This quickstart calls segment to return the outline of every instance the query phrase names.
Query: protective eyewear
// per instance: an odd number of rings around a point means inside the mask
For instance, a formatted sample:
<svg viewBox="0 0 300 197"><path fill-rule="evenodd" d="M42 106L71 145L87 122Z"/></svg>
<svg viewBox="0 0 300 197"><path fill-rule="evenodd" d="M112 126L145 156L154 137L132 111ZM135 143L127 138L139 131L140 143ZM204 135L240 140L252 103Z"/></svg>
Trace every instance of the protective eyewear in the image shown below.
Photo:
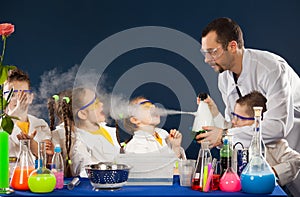
<svg viewBox="0 0 300 197"><path fill-rule="evenodd" d="M147 100L143 101L137 104L140 105L145 108L148 109L155 107L155 106L150 100Z"/></svg>
<svg viewBox="0 0 300 197"><path fill-rule="evenodd" d="M78 115L79 111L89 108L93 110L99 107L100 103L100 101L97 97L96 94L95 96L90 102L83 106L77 111L76 115Z"/></svg>
<svg viewBox="0 0 300 197"><path fill-rule="evenodd" d="M13 93L23 92L28 93L32 93L32 90L13 90ZM3 94L6 95L11 91L4 91Z"/></svg>
<svg viewBox="0 0 300 197"><path fill-rule="evenodd" d="M218 50L222 47L220 45L219 47L211 49L203 50L205 49L200 49L201 53L203 54L206 59L211 60L216 60L223 55L224 51L223 49L220 53L220 50Z"/></svg>
<svg viewBox="0 0 300 197"><path fill-rule="evenodd" d="M245 117L237 114L233 112L231 112L232 118L232 119L236 118L242 120L255 120L255 118L253 117Z"/></svg>

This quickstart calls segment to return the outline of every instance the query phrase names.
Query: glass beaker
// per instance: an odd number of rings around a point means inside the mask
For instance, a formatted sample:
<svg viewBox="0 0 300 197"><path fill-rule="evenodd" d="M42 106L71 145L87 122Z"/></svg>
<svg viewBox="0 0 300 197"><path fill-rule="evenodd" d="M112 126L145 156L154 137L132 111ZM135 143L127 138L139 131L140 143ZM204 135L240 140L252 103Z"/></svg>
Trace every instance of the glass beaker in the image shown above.
<svg viewBox="0 0 300 197"><path fill-rule="evenodd" d="M253 144L253 150L250 161L242 172L241 177L242 190L247 193L262 194L272 193L275 187L276 183L275 176L270 166L267 162L263 156L261 151L262 147L261 127L261 119L262 107L253 107L255 116L254 130L254 134L253 141L250 143Z"/></svg>
<svg viewBox="0 0 300 197"><path fill-rule="evenodd" d="M204 188L206 184L208 173L208 164L211 164L212 160L212 157L209 148L209 142L205 141L204 141L202 142L201 143L201 147L199 150L196 166L196 168L193 174L192 181L192 189L195 190L203 191Z"/></svg>
<svg viewBox="0 0 300 197"><path fill-rule="evenodd" d="M22 139L24 140L20 140L20 152L18 156L16 164L13 170L13 172L10 184L13 189L18 190L29 190L28 183L28 179L30 175L30 174L34 169L34 164L32 156L30 149L30 140L28 139Z"/></svg>
<svg viewBox="0 0 300 197"><path fill-rule="evenodd" d="M28 180L28 183L30 191L36 193L48 193L53 191L55 187L56 183L56 179L55 176L52 171L46 168L46 160L44 156L45 154L45 142L39 142L38 147L38 163L37 161L38 168L33 171L32 172Z"/></svg>

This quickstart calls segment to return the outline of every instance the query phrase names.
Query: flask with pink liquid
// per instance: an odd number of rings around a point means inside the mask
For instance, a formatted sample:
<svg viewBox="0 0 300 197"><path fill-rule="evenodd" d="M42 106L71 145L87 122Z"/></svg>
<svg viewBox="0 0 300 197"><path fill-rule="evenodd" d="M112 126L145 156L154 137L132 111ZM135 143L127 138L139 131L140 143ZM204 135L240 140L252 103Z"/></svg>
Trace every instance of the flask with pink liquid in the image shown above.
<svg viewBox="0 0 300 197"><path fill-rule="evenodd" d="M227 152L230 158L228 158L227 163L227 168L220 180L219 186L221 191L230 192L236 192L241 190L241 182L239 177L237 173L233 170L231 162L232 152L233 151L231 147L231 138L228 138L224 140L224 145L226 146L227 150ZM229 143L230 145L228 145Z"/></svg>

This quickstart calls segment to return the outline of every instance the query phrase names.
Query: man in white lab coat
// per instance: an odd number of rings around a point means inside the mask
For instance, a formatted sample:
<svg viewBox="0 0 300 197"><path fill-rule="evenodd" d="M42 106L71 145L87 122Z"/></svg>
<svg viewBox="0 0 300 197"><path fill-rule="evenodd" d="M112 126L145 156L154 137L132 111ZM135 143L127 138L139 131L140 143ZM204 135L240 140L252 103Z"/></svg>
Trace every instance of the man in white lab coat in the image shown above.
<svg viewBox="0 0 300 197"><path fill-rule="evenodd" d="M219 18L214 20L206 26L202 33L202 46L201 51L205 57L205 62L209 64L215 71L220 73L218 80L218 87L221 92L223 100L226 106L225 111L225 119L230 122L230 115L234 110L234 104L238 98L249 93L254 90L261 92L267 99L267 106L268 110L264 115L264 119L262 122L262 135L265 143L276 141L282 138L286 138L293 149L300 152L300 122L300 81L299 77L283 58L270 52L244 48L243 34L239 25L229 18ZM212 127L204 127L208 132L203 134L199 134L196 138L210 141L210 146L217 146L221 144L222 135L229 133L234 136L234 142L240 141L247 147L249 146L253 133L250 125L244 127L227 129ZM298 188L300 188L300 180L298 176ZM292 193L300 194L299 190Z"/></svg>

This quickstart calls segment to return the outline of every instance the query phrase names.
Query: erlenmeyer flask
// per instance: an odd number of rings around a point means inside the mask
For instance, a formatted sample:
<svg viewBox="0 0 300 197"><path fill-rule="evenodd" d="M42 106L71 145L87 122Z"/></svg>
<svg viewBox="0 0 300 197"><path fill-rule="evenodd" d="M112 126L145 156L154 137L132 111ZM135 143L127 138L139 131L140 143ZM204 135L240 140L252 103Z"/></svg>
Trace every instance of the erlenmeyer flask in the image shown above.
<svg viewBox="0 0 300 197"><path fill-rule="evenodd" d="M241 175L241 180L242 188L243 192L249 193L262 194L272 193L275 187L275 176L271 168L263 156L261 152L261 141L262 143L261 136L261 117L262 107L253 107L255 116L254 132L254 136L252 140L251 144L254 144L254 148L249 162L243 171Z"/></svg>
<svg viewBox="0 0 300 197"><path fill-rule="evenodd" d="M52 192L54 189L56 184L56 180L55 176L52 171L46 168L46 160L44 156L45 154L45 142L39 142L38 149L38 160L37 165L38 163L38 168L33 171L32 172L28 180L28 185L31 192L38 193L45 193Z"/></svg>
<svg viewBox="0 0 300 197"><path fill-rule="evenodd" d="M226 151L228 157L227 160L227 168L225 172L223 174L220 180L219 186L221 191L230 192L236 192L241 190L241 184L240 179L237 173L233 170L232 165L232 156L233 152L231 139L233 139L230 137L228 137L224 139L224 146L225 146L227 150Z"/></svg>
<svg viewBox="0 0 300 197"><path fill-rule="evenodd" d="M205 132L207 132L201 128L204 126L214 126L213 118L210 110L207 103L204 102L204 100L208 97L207 93L200 93L198 97L200 98L200 102L198 106L198 107L193 124L192 131L197 133L197 134Z"/></svg>
<svg viewBox="0 0 300 197"><path fill-rule="evenodd" d="M196 166L196 168L193 174L192 181L192 189L195 190L203 191L204 188L206 184L208 173L208 164L211 164L212 160L212 157L209 148L209 142L205 141L204 140L201 144L201 147L199 151Z"/></svg>
<svg viewBox="0 0 300 197"><path fill-rule="evenodd" d="M20 152L18 156L16 164L14 168L10 184L13 189L18 190L29 190L28 183L28 179L30 175L30 174L34 169L34 164L30 150L30 140L28 139L23 139L25 140L20 140Z"/></svg>

